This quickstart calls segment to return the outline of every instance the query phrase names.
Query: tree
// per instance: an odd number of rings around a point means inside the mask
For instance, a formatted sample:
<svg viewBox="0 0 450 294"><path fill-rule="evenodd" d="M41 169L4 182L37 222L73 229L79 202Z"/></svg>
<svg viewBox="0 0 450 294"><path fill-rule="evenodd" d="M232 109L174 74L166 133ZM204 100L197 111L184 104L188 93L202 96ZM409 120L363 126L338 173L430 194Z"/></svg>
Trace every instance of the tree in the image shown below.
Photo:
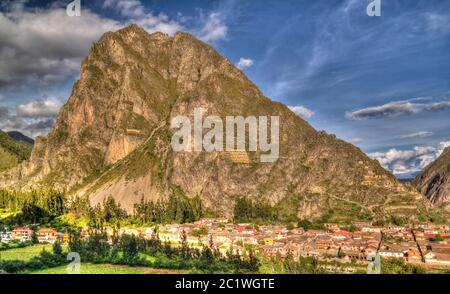
<svg viewBox="0 0 450 294"><path fill-rule="evenodd" d="M51 192L47 199L47 210L50 216L55 217L62 215L64 212L64 200L62 194L54 192Z"/></svg>
<svg viewBox="0 0 450 294"><path fill-rule="evenodd" d="M81 254L81 253L83 249L83 243L81 239L80 240L80 235L78 232L75 232L71 233L69 241L69 251L72 252L77 252Z"/></svg>
<svg viewBox="0 0 450 294"><path fill-rule="evenodd" d="M46 216L46 211L36 204L36 199L32 199L26 203L25 204L22 209L22 215L23 219L27 222L36 223L38 222Z"/></svg>
<svg viewBox="0 0 450 294"><path fill-rule="evenodd" d="M306 232L307 231L312 227L312 223L308 220L304 219L298 222L298 226L299 228L303 228Z"/></svg>
<svg viewBox="0 0 450 294"><path fill-rule="evenodd" d="M340 246L337 254L337 257L340 258L340 259L345 257L346 255L345 253L341 248Z"/></svg>
<svg viewBox="0 0 450 294"><path fill-rule="evenodd" d="M207 235L208 233L208 229L205 227L200 227L202 228L194 229L192 232L192 236L199 238L200 238Z"/></svg>
<svg viewBox="0 0 450 294"><path fill-rule="evenodd" d="M117 204L112 196L110 196L104 201L103 205L103 209L101 215L102 219L106 222L108 223L112 221L116 221L122 219L126 217L126 213L120 206L120 204Z"/></svg>
<svg viewBox="0 0 450 294"><path fill-rule="evenodd" d="M123 250L124 260L126 264L132 265L136 263L138 254L138 243L135 235L134 234L128 235L130 234L123 234L121 238L120 245L121 243L121 249Z"/></svg>
<svg viewBox="0 0 450 294"><path fill-rule="evenodd" d="M386 259L382 258L381 261L381 266L383 274L422 274L426 273L424 268L418 265L410 264L405 262L404 259L400 258L392 258Z"/></svg>
<svg viewBox="0 0 450 294"><path fill-rule="evenodd" d="M248 269L252 272L257 272L259 271L260 263L258 259L252 250L249 251L248 262Z"/></svg>
<svg viewBox="0 0 450 294"><path fill-rule="evenodd" d="M63 252L62 248L61 243L60 241L57 241L53 243L52 249L53 253L57 256L62 256L62 252Z"/></svg>
<svg viewBox="0 0 450 294"><path fill-rule="evenodd" d="M269 204L263 201L255 202L251 200L244 197L240 197L236 199L234 209L234 218L235 222L263 222L274 221L278 219L278 211Z"/></svg>
<svg viewBox="0 0 450 294"><path fill-rule="evenodd" d="M186 260L190 257L189 254L189 247L187 241L187 235L185 230L183 229L180 236L181 251L181 255L182 259Z"/></svg>
<svg viewBox="0 0 450 294"><path fill-rule="evenodd" d="M31 238L32 243L34 244L38 244L39 242L38 237L36 231L33 230Z"/></svg>

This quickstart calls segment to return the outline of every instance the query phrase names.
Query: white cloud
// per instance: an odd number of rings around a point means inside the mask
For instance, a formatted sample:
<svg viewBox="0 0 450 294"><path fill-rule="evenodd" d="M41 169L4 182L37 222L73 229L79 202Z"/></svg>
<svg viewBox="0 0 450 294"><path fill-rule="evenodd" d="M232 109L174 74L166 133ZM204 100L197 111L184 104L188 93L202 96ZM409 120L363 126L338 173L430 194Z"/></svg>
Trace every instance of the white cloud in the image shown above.
<svg viewBox="0 0 450 294"><path fill-rule="evenodd" d="M315 113L315 112L303 106L288 106L290 110L299 116L304 119L308 119L312 117Z"/></svg>
<svg viewBox="0 0 450 294"><path fill-rule="evenodd" d="M450 101L444 101L423 103L413 102L421 98L416 98L414 99L391 102L383 105L365 108L346 113L347 119L355 120L372 119L376 119L390 117L398 117L398 116L415 114L424 111L432 111L443 110L450 107Z"/></svg>
<svg viewBox="0 0 450 294"><path fill-rule="evenodd" d="M106 12L111 9L123 17L123 21L115 20L95 13L84 7L80 17L70 17L66 15L65 6L56 4L46 8L35 9L27 8L20 2L7 4L5 10L0 12L0 87L10 86L20 86L31 81L43 85L50 85L63 81L70 76L78 74L81 61L87 54L93 42L97 41L103 33L120 29L130 23L135 23L150 33L160 31L171 35L178 31L190 31L199 38L207 42L212 42L226 38L228 29L220 12L201 13L197 19L192 18L189 23L181 24L182 15L177 17L180 21L172 20L164 13L156 14L147 10L140 0L106 0L103 5Z"/></svg>
<svg viewBox="0 0 450 294"><path fill-rule="evenodd" d="M412 149L408 150L398 150L394 148L386 152L377 152L368 154L370 157L379 161L384 168L390 171L396 176L400 178L409 178L416 175L428 165L438 158L446 147L450 146L450 141L445 141L436 146L416 146Z"/></svg>
<svg viewBox="0 0 450 294"><path fill-rule="evenodd" d="M7 117L0 120L0 129L4 131L18 131L32 138L48 134L52 129L55 122L55 118L29 118L14 116L11 115Z"/></svg>
<svg viewBox="0 0 450 294"><path fill-rule="evenodd" d="M422 138L431 136L435 133L427 131L420 131L422 132L418 132L405 135L402 135L401 138L404 139Z"/></svg>
<svg viewBox="0 0 450 294"><path fill-rule="evenodd" d="M134 23L143 28L150 33L159 31L172 35L176 32L182 30L183 28L178 22L169 19L169 17L165 14L161 13L157 15L153 14L151 11L147 11L143 4L137 0L105 0L103 7L106 8L112 9L118 13L122 16L128 19L128 22Z"/></svg>
<svg viewBox="0 0 450 294"><path fill-rule="evenodd" d="M46 7L34 8L27 7L26 1L21 1L1 3L0 18L0 90L9 87L20 90L29 89L37 91L58 85L72 77L78 75L82 59L87 55L92 43L97 41L106 31L116 31L131 23L135 23L149 32L161 31L170 34L180 30L189 31L204 41L212 42L226 38L228 29L225 23L223 14L218 11L200 12L197 18L187 18L180 14L173 19L162 13L156 14L146 8L143 1L133 0L106 0L103 6L105 14L100 15L83 6L81 17L69 17L66 13L66 3L59 1ZM0 107L0 129L9 130L18 130L29 136L43 135L49 132L60 106L57 100L45 100L30 102L18 106ZM111 19L107 12L113 12L117 15L121 16L121 20ZM0 101L4 99L0 92Z"/></svg>
<svg viewBox="0 0 450 294"><path fill-rule="evenodd" d="M105 0L103 6L103 8L110 8L115 10L123 16L127 17L138 18L142 17L145 15L144 8L140 1L134 0Z"/></svg>
<svg viewBox="0 0 450 294"><path fill-rule="evenodd" d="M34 101L26 104L18 105L16 108L16 113L17 117L32 118L53 117L56 116L61 106L60 104L51 100L46 100L44 101Z"/></svg>
<svg viewBox="0 0 450 294"><path fill-rule="evenodd" d="M19 131L28 136L34 138L34 137L48 134L52 129L54 125L56 116L61 106L55 99L49 99L34 101L24 104L18 105L15 109L15 114L14 110L9 108L0 106L0 129L4 131Z"/></svg>
<svg viewBox="0 0 450 294"><path fill-rule="evenodd" d="M223 21L220 13L216 12L211 12L207 17L203 26L199 31L195 33L200 39L206 42L213 42L219 40L225 39L227 35L228 28Z"/></svg>
<svg viewBox="0 0 450 294"><path fill-rule="evenodd" d="M29 10L20 5L13 5L12 9L0 12L0 70L0 85L19 85L32 81L46 84L61 81L70 75L78 72L82 58L87 55L88 50L92 43L97 40L105 32L119 29L121 25L116 21L104 18L85 9L80 17L68 17L64 8L54 8Z"/></svg>
<svg viewBox="0 0 450 294"><path fill-rule="evenodd" d="M242 70L243 70L250 67L254 64L254 61L251 59L244 58L240 58L239 62L237 63L237 67Z"/></svg>
<svg viewBox="0 0 450 294"><path fill-rule="evenodd" d="M53 118L48 118L50 119L41 120L37 120L30 123L23 127L22 131L21 132L30 137L34 138L37 136L44 136L46 135L52 130L55 123L55 119Z"/></svg>

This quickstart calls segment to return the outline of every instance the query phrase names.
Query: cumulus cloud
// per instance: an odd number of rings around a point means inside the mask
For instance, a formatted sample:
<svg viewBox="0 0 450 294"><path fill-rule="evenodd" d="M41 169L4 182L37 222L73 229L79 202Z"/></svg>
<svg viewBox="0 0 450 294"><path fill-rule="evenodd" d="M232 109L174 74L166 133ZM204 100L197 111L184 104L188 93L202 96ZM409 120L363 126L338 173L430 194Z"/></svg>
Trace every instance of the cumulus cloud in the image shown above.
<svg viewBox="0 0 450 294"><path fill-rule="evenodd" d="M14 110L7 107L0 107L0 129L4 131L19 131L28 136L33 138L37 136L45 135L50 132L54 125L56 116L61 106L55 99L49 99L45 100L38 100L19 105Z"/></svg>
<svg viewBox="0 0 450 294"><path fill-rule="evenodd" d="M127 18L129 22L135 23L146 30L151 33L153 32L160 31L172 35L176 32L182 30L182 26L178 22L169 19L167 15L163 13L156 15L150 11L146 11L146 9L140 1L136 0L106 0L103 5L104 8L112 9L118 13L123 17Z"/></svg>
<svg viewBox="0 0 450 294"><path fill-rule="evenodd" d="M185 27L178 21L171 19L164 13L155 14L145 8L141 1L135 0L105 0L104 9L112 10L122 17L120 21L97 14L86 8L82 8L81 17L69 17L66 13L65 6L61 4L56 4L49 7L36 9L28 8L20 1L3 4L3 9L0 13L0 87L12 87L22 85L31 81L46 86L63 81L70 76L78 74L81 61L87 54L92 43L98 40L102 34L108 31L115 31L130 23L135 23L151 33L156 31L160 31L171 34L181 30L190 31L199 38L207 42L211 42L225 38L227 34L227 27L224 23L222 16L219 12L200 13L200 17Z"/></svg>
<svg viewBox="0 0 450 294"><path fill-rule="evenodd" d="M54 118L27 118L10 115L7 117L3 117L0 121L0 129L3 131L19 131L28 136L32 138L48 134L54 126L55 120Z"/></svg>
<svg viewBox="0 0 450 294"><path fill-rule="evenodd" d="M422 132L410 133L412 134L402 135L401 138L403 139L407 139L422 138L431 136L435 133L427 131L426 131L420 131Z"/></svg>
<svg viewBox="0 0 450 294"><path fill-rule="evenodd" d="M244 58L240 58L239 62L237 63L237 67L242 70L243 70L250 67L254 64L254 61L251 59Z"/></svg>
<svg viewBox="0 0 450 294"><path fill-rule="evenodd" d="M134 0L105 0L103 6L103 8L111 8L115 10L121 14L123 16L136 18L141 17L145 15L144 10L144 8L140 1Z"/></svg>
<svg viewBox="0 0 450 294"><path fill-rule="evenodd" d="M423 170L428 165L438 158L446 147L450 146L450 141L445 141L436 146L416 146L412 149L408 150L399 150L395 148L391 149L386 152L377 152L368 154L370 157L379 161L384 168L390 171L399 178L410 178L415 176Z"/></svg>
<svg viewBox="0 0 450 294"><path fill-rule="evenodd" d="M120 25L117 21L106 19L85 9L80 17L68 17L64 8L35 9L30 11L18 2L0 13L0 70L0 86L12 86L31 81L48 84L62 80L70 75L78 72L82 58L86 55L91 44L99 38L104 32L119 29Z"/></svg>
<svg viewBox="0 0 450 294"><path fill-rule="evenodd" d="M91 45L101 37L106 31L116 31L129 23L135 23L149 32L161 31L170 34L180 30L188 31L207 42L212 42L226 38L228 28L224 22L225 18L221 11L199 12L199 18L187 18L180 14L174 18L170 18L164 13L156 14L143 5L144 1L134 0L105 0L103 6L103 12L115 12L102 14L94 12L82 5L82 12L80 17L69 17L66 13L66 3L62 1L57 1L53 4L43 7L32 7L27 5L27 1L12 1L0 3L0 91L32 91L45 89L49 87L60 88L60 84L71 79L79 73L81 61L86 56ZM32 137L45 134L50 130L60 105L56 100L45 99L21 104L24 101L17 101L18 106L0 107L0 128L4 130L18 130ZM1 92L0 100L4 100ZM114 14L115 19L110 18Z"/></svg>
<svg viewBox="0 0 450 294"><path fill-rule="evenodd" d="M33 101L26 104L18 105L16 109L16 113L17 117L32 118L53 117L56 116L61 106L60 104L51 100L46 100L44 101Z"/></svg>
<svg viewBox="0 0 450 294"><path fill-rule="evenodd" d="M22 132L26 135L30 136L34 138L37 136L43 136L48 134L52 129L55 123L55 119L54 118L50 118L48 119L35 121L23 127Z"/></svg>
<svg viewBox="0 0 450 294"><path fill-rule="evenodd" d="M312 117L315 113L315 112L303 106L289 106L289 109L293 112L299 116L304 119L308 119Z"/></svg>
<svg viewBox="0 0 450 294"><path fill-rule="evenodd" d="M404 115L410 115L418 113L424 111L433 111L442 110L450 108L450 101L430 102L426 103L422 103L414 102L418 99L410 99L412 100L407 100L391 102L383 105L365 108L346 113L347 119L353 120L374 119L387 118L392 117L396 117Z"/></svg>
<svg viewBox="0 0 450 294"><path fill-rule="evenodd" d="M212 12L207 16L203 26L195 33L200 39L206 42L211 42L219 40L226 38L228 30L227 26L222 19L222 15L218 12Z"/></svg>

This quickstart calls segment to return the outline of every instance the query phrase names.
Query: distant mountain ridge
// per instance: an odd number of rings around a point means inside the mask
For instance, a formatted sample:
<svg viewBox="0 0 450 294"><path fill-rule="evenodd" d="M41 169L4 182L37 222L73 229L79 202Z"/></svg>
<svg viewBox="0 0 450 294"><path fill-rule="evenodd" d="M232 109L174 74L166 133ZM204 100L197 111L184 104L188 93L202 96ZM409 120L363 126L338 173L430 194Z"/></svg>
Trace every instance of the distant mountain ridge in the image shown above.
<svg viewBox="0 0 450 294"><path fill-rule="evenodd" d="M19 189L31 189L49 186L66 190L73 196L88 196L92 205L103 202L110 195L129 212L133 212L133 205L143 199L155 201L176 195L188 198L200 197L203 207L217 215L231 216L236 198L245 197L255 201L265 202L277 208L281 217L288 219L306 218L311 219L321 218L330 221L342 221L355 219L390 220L394 217L409 220L426 221L433 210L428 201L413 189L400 183L376 161L371 159L356 147L324 132L318 132L284 105L270 100L235 66L211 47L187 33L177 33L172 37L159 32L151 34L133 24L119 31L106 33L90 50L81 67L80 79L74 85L71 96L59 112L54 129L47 137L37 138L30 160L11 171L0 175L0 187ZM195 108L203 108L206 115L227 116L280 116L280 159L274 163L260 163L258 152L246 152L246 163L238 162L229 152L173 152L170 143L174 130L170 128L171 118L180 115L191 116Z"/></svg>
<svg viewBox="0 0 450 294"><path fill-rule="evenodd" d="M25 135L20 132L16 131L11 131L6 133L12 138L17 141L21 141L30 144L34 144L34 140L31 138Z"/></svg>

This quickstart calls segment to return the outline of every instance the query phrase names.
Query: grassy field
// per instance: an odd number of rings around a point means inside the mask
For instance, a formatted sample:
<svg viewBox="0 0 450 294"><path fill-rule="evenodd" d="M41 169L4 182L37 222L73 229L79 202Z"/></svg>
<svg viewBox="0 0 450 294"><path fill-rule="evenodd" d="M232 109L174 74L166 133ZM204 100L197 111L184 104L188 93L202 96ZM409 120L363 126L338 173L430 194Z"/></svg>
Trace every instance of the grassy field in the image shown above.
<svg viewBox="0 0 450 294"><path fill-rule="evenodd" d="M82 263L80 268L81 274L178 274L187 273L187 271L177 270L156 269L152 268L142 267L131 267L123 265L101 264ZM57 267L43 270L32 271L26 273L33 274L67 274L67 265Z"/></svg>
<svg viewBox="0 0 450 294"><path fill-rule="evenodd" d="M34 257L39 255L42 251L44 249L50 252L52 251L52 245L50 244L37 244L39 245L35 245L22 248L17 248L0 251L0 260L17 260L28 261Z"/></svg>

